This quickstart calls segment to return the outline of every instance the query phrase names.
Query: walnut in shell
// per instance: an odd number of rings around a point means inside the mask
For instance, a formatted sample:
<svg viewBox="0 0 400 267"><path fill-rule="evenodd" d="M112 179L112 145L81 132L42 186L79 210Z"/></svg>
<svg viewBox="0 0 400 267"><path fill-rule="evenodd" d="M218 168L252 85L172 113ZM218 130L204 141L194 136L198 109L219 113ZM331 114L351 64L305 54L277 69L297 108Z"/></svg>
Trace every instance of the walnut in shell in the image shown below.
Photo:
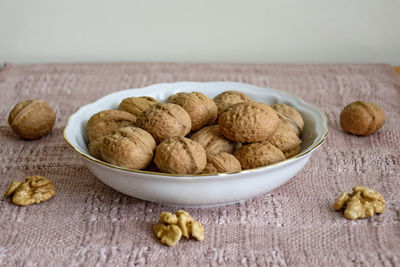
<svg viewBox="0 0 400 267"><path fill-rule="evenodd" d="M119 110L125 111L131 113L136 116L138 116L141 112L145 110L149 107L159 102L155 99L151 97L145 96L141 96L143 97L131 97L123 99L118 107L118 111Z"/></svg>
<svg viewBox="0 0 400 267"><path fill-rule="evenodd" d="M207 156L207 162L206 166L203 170L203 174L217 173L232 172L236 172L241 170L241 165L239 161L236 157L231 154L224 152L223 152L216 154L212 154L208 153Z"/></svg>
<svg viewBox="0 0 400 267"><path fill-rule="evenodd" d="M166 139L161 143L157 146L155 154L154 161L159 169L163 172L167 173L182 174L194 174L201 173L205 166L207 161L206 153L203 147L197 142L185 137L179 136Z"/></svg>
<svg viewBox="0 0 400 267"><path fill-rule="evenodd" d="M170 137L179 136L183 136L187 135L190 131L191 127L191 120L189 114L180 106L175 104L169 103L159 103L153 105L141 113L138 117L136 122L136 126L141 128L149 132L153 136L157 143L161 142L165 139Z"/></svg>
<svg viewBox="0 0 400 267"><path fill-rule="evenodd" d="M245 102L250 102L252 101L250 97L243 93L238 91L226 91L214 97L214 99L213 99L217 106L218 110L218 116L219 116L231 106L238 103Z"/></svg>
<svg viewBox="0 0 400 267"><path fill-rule="evenodd" d="M101 147L101 155L102 159L109 163L120 166L133 169L144 169L151 163L153 156L153 152L156 146L155 140L149 133L142 129L137 127L123 127L104 137Z"/></svg>
<svg viewBox="0 0 400 267"><path fill-rule="evenodd" d="M219 128L221 133L227 138L231 140L243 143L246 142L258 142L267 140L274 134L280 123L280 121L274 110L269 106L263 103L253 102L242 102L232 106L219 117Z"/></svg>
<svg viewBox="0 0 400 267"><path fill-rule="evenodd" d="M189 115L191 119L191 130L196 131L202 128L207 125L210 125L214 123L217 117L217 107L214 101L200 92L196 92L188 93L182 92L171 96L167 98L166 103L173 103L178 105L185 109Z"/></svg>
<svg viewBox="0 0 400 267"><path fill-rule="evenodd" d="M283 152L286 158L287 159L292 157L300 153L301 149L300 143L299 145L298 145L294 148L290 150Z"/></svg>
<svg viewBox="0 0 400 267"><path fill-rule="evenodd" d="M292 131L290 126L284 123L280 123L277 129L274 134L269 141L270 142L284 153L295 148L302 143L301 142L301 141L294 131Z"/></svg>
<svg viewBox="0 0 400 267"><path fill-rule="evenodd" d="M103 140L104 136L102 136L90 142L88 146L89 152L92 156L100 160L102 160L101 153L101 147Z"/></svg>
<svg viewBox="0 0 400 267"><path fill-rule="evenodd" d="M227 139L220 133L218 124L217 125L209 126L205 127L193 134L190 138L195 141L201 144L207 153L211 153L216 154L222 152L233 153L236 147L236 143L232 141Z"/></svg>
<svg viewBox="0 0 400 267"><path fill-rule="evenodd" d="M130 113L124 111L116 110L103 110L93 115L89 120L87 124L87 134L89 143L98 138L104 136L109 133L122 127L134 126L136 120L136 116Z"/></svg>
<svg viewBox="0 0 400 267"><path fill-rule="evenodd" d="M345 107L342 111L340 115L340 124L344 131L355 135L368 136L381 128L385 122L386 119L383 110L378 106L372 103L365 102L361 101L357 101L351 103Z"/></svg>
<svg viewBox="0 0 400 267"><path fill-rule="evenodd" d="M240 161L242 169L248 169L260 167L269 165L286 159L282 151L277 148L269 142L267 141L265 142L248 144L243 146L236 151L235 150L234 156Z"/></svg>
<svg viewBox="0 0 400 267"><path fill-rule="evenodd" d="M56 118L56 114L54 110L44 101L40 100L27 100L19 103L12 109L9 115L8 120L9 124L14 132L22 138L31 140L39 138L49 133L53 127L55 123Z"/></svg>
<svg viewBox="0 0 400 267"><path fill-rule="evenodd" d="M288 105L284 104L276 104L278 105L273 105L272 108L276 111L278 116L282 122L288 125L297 135L298 136L300 136L303 130L304 126L304 121L300 113L294 108Z"/></svg>

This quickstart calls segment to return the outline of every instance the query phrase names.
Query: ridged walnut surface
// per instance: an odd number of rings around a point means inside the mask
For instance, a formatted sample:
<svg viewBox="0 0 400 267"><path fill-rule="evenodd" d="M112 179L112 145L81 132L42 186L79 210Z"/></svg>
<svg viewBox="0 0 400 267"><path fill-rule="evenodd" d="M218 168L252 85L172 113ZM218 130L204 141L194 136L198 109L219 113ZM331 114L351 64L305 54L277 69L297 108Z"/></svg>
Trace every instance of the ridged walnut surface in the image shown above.
<svg viewBox="0 0 400 267"><path fill-rule="evenodd" d="M214 99L213 99L217 106L218 110L218 116L219 116L231 106L238 103L245 102L250 102L252 101L250 97L243 93L238 91L226 91L214 97Z"/></svg>
<svg viewBox="0 0 400 267"><path fill-rule="evenodd" d="M233 155L225 152L220 152L222 153L214 154L208 153L207 156L207 163L202 173L205 174L231 172L236 172L241 170L241 165L238 159Z"/></svg>
<svg viewBox="0 0 400 267"><path fill-rule="evenodd" d="M242 169L246 170L247 169L255 168L269 165L286 159L282 151L281 151L269 142L263 142L259 143L254 143L243 146L237 150L233 155L240 161Z"/></svg>
<svg viewBox="0 0 400 267"><path fill-rule="evenodd" d="M220 133L218 124L217 125L209 126L205 127L193 134L190 138L195 141L201 144L207 153L212 153L216 154L222 152L233 153L236 147L236 143L232 141L227 139Z"/></svg>
<svg viewBox="0 0 400 267"><path fill-rule="evenodd" d="M275 146L283 152L285 152L293 149L299 145L300 145L302 141L301 140L292 129L291 127L284 123L280 123L277 129L271 138L270 138L269 142Z"/></svg>
<svg viewBox="0 0 400 267"><path fill-rule="evenodd" d="M300 113L294 108L288 105L284 104L276 104L278 105L273 105L272 108L278 112L280 116L279 116L282 121L292 127L295 132L296 132L298 136L300 136L302 131L303 131L304 125L304 121Z"/></svg>
<svg viewBox="0 0 400 267"><path fill-rule="evenodd" d="M136 116L138 116L140 113L158 102L157 100L151 97L146 96L142 96L140 97L132 97L126 98L122 100L118 107L118 110L120 110L128 112Z"/></svg>

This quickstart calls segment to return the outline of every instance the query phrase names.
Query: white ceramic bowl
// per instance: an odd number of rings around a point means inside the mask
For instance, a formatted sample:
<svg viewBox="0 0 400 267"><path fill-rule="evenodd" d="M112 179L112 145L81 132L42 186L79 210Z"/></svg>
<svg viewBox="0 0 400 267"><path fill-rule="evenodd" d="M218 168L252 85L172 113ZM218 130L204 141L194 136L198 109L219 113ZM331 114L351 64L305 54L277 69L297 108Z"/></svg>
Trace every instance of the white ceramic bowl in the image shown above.
<svg viewBox="0 0 400 267"><path fill-rule="evenodd" d="M237 202L270 191L286 182L302 169L309 159L315 149L321 145L328 133L326 117L319 109L293 96L278 90L267 88L262 88L245 84L229 82L209 82L205 83L193 82L179 82L173 83L157 84L138 89L129 89L113 93L103 97L95 102L82 107L70 117L64 131L64 137L66 141L82 158L86 165L93 174L104 183L118 191L136 198L167 205L185 207L202 207L223 205ZM250 96L253 100L271 105L283 103L291 105L302 114L305 124L302 138L301 153L292 158L269 166L233 173L227 173L215 175L175 175L135 170L128 169L106 163L95 158L89 154L87 145L86 126L88 120L93 114L106 109L116 109L123 98L135 96L150 96L160 101L164 101L167 97L178 92L188 92L199 91L212 98L218 94L228 90L238 90Z"/></svg>

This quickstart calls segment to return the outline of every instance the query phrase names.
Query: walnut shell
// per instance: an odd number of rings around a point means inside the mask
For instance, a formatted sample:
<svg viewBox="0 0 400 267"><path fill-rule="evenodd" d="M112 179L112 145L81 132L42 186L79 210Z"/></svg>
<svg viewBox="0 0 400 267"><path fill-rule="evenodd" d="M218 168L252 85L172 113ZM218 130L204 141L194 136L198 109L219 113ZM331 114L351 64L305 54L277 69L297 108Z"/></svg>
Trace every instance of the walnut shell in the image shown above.
<svg viewBox="0 0 400 267"><path fill-rule="evenodd" d="M231 154L224 152L220 152L222 153L214 154L208 153L207 156L207 163L205 167L202 172L204 174L217 173L232 172L236 172L241 170L241 165L239 161L236 157Z"/></svg>
<svg viewBox="0 0 400 267"><path fill-rule="evenodd" d="M159 103L153 105L141 113L138 117L136 122L136 126L141 128L149 132L153 136L157 143L161 142L165 139L170 137L179 136L183 136L187 135L190 131L191 127L191 120L189 115L183 108L178 105L170 103Z"/></svg>
<svg viewBox="0 0 400 267"><path fill-rule="evenodd" d="M220 133L218 124L217 125L209 126L205 127L193 134L190 138L195 141L201 144L208 154L209 153L217 154L223 152L231 153L232 154L235 150L236 146L235 142L227 139Z"/></svg>
<svg viewBox="0 0 400 267"><path fill-rule="evenodd" d="M256 102L242 102L232 106L219 117L219 128L221 133L227 138L231 140L244 143L245 142L258 142L267 140L274 134L280 123L280 121L274 110L269 106L265 104Z"/></svg>
<svg viewBox="0 0 400 267"><path fill-rule="evenodd" d="M252 101L250 97L243 93L238 91L226 91L214 97L214 99L213 99L217 106L218 110L218 116L219 116L224 112L231 106L238 103L245 102L250 102Z"/></svg>
<svg viewBox="0 0 400 267"><path fill-rule="evenodd" d="M53 127L55 123L56 118L56 114L54 110L44 101L40 100L27 100L21 102L14 106L10 113L8 118L8 122L14 132L22 138L31 140L39 138L49 133Z"/></svg>
<svg viewBox="0 0 400 267"><path fill-rule="evenodd" d="M234 155L240 162L243 170L248 169L260 167L269 165L286 159L282 151L277 148L269 142L267 141L265 142L248 144L243 146L236 151L235 151Z"/></svg>
<svg viewBox="0 0 400 267"><path fill-rule="evenodd" d="M116 110L103 110L93 115L89 120L87 124L87 128L86 129L89 143L98 138L104 136L113 131L118 129L118 128L130 126L134 126L136 120L136 116L130 113L124 111Z"/></svg>
<svg viewBox="0 0 400 267"><path fill-rule="evenodd" d="M155 140L153 138L149 133L142 129L137 127L123 127L104 137L101 147L101 155L104 161L116 165L133 169L144 169L151 163L153 156L153 152L156 146Z"/></svg>
<svg viewBox="0 0 400 267"><path fill-rule="evenodd" d="M381 128L385 122L386 119L383 110L378 106L372 103L365 102L361 101L357 101L351 103L345 107L342 111L340 115L340 124L344 131L355 135L368 136Z"/></svg>
<svg viewBox="0 0 400 267"><path fill-rule="evenodd" d="M291 127L291 129L298 135L296 136L300 136L302 131L304 127L304 121L300 113L294 108L285 104L276 104L278 105L273 105L272 107L277 113L277 114L281 121Z"/></svg>
<svg viewBox="0 0 400 267"><path fill-rule="evenodd" d="M118 111L119 110L125 111L131 113L136 116L139 116L140 113L145 110L149 107L159 102L155 99L151 97L145 96L141 96L143 97L132 97L126 98L122 100L118 107Z"/></svg>
<svg viewBox="0 0 400 267"><path fill-rule="evenodd" d="M285 152L293 149L297 146L301 144L301 141L294 131L293 132L291 126L288 125L284 123L280 123L277 129L269 141L269 142L275 146L283 152Z"/></svg>
<svg viewBox="0 0 400 267"><path fill-rule="evenodd" d="M102 136L90 142L88 146L89 152L92 156L100 160L102 160L101 151L101 147L103 140L104 136Z"/></svg>
<svg viewBox="0 0 400 267"><path fill-rule="evenodd" d="M159 169L163 172L169 173L180 174L194 174L201 173L205 166L207 161L206 153L203 147L197 142L185 137L179 136L166 139L161 143L157 146L155 154L154 161Z"/></svg>
<svg viewBox="0 0 400 267"><path fill-rule="evenodd" d="M204 126L214 124L217 117L217 107L214 101L200 92L196 92L188 93L182 92L171 96L166 99L166 103L171 103L176 104L182 107L189 115L191 119L191 131L196 131L204 127Z"/></svg>
<svg viewBox="0 0 400 267"><path fill-rule="evenodd" d="M300 153L301 149L301 147L302 146L298 145L297 146L290 150L283 152L286 158L287 159L292 157Z"/></svg>

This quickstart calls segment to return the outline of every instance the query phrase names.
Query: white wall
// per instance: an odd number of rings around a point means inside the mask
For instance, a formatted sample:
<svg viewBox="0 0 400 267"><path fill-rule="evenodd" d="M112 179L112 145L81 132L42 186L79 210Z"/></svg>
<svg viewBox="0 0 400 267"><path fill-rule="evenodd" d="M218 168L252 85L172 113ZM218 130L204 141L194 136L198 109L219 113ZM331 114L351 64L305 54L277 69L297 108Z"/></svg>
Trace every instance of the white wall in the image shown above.
<svg viewBox="0 0 400 267"><path fill-rule="evenodd" d="M7 62L27 63L34 62L162 61L197 62L317 63L334 62L385 62L400 66L400 0L337 0L333 1L321 0L276 0L272 1L250 0L196 0L49 0L0 0L0 64Z"/></svg>

